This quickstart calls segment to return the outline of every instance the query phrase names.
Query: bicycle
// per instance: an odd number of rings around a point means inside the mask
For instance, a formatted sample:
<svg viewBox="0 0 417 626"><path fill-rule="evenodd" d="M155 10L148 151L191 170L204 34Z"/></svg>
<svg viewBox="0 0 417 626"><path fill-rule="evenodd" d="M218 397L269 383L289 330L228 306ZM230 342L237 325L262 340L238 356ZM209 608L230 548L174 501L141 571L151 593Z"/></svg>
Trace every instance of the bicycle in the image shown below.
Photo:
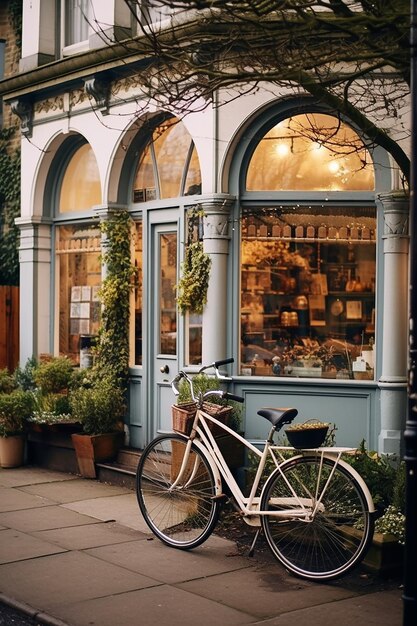
<svg viewBox="0 0 417 626"><path fill-rule="evenodd" d="M261 450L205 410L203 404L211 397L217 396L242 403L245 398L220 390L194 395L192 378L182 371L170 383L177 396L179 381L186 380L197 408L189 436L174 432L158 435L143 451L137 468L136 493L140 509L149 528L164 543L177 549L191 549L203 543L214 530L222 501L230 498L246 523L257 528L251 552L261 529L273 554L291 572L298 577L319 581L330 580L344 575L362 560L372 539L374 527L374 506L370 492L361 476L341 457L345 454L354 453L355 449L343 447L321 447L313 449L299 449L274 444L273 437L286 424L291 424L299 412L294 408L262 408L257 413L271 423L269 435ZM213 424L245 446L257 460L256 472L248 496L244 495L226 462L212 433ZM226 359L201 367L200 372L211 369L220 381L231 381L218 370L221 366L232 363L234 359ZM268 458L274 467L267 479L261 483ZM224 485L230 495L225 496Z"/></svg>

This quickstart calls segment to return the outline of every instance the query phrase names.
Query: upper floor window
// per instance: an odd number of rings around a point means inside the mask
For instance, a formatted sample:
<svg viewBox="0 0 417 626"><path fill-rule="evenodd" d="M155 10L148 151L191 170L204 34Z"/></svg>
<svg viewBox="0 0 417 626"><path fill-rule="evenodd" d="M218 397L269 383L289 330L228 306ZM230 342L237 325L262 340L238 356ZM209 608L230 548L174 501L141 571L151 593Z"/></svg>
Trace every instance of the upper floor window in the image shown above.
<svg viewBox="0 0 417 626"><path fill-rule="evenodd" d="M370 154L355 131L335 117L326 114L308 113L287 118L275 125L265 134L257 145L252 155L247 173L246 184L247 191L289 191L293 190L328 191L360 191L374 189L374 170Z"/></svg>
<svg viewBox="0 0 417 626"><path fill-rule="evenodd" d="M159 198L172 198L184 195L193 195L201 193L201 174L198 156L192 139L182 122L172 117L158 126L153 132L152 137L141 155L134 178L133 189L133 202L140 202L152 200Z"/></svg>
<svg viewBox="0 0 417 626"><path fill-rule="evenodd" d="M93 206L101 203L101 191L100 178L96 160L90 145L86 143L76 150L69 161L62 180L59 201L59 212L62 213L77 211L89 210Z"/></svg>
<svg viewBox="0 0 417 626"><path fill-rule="evenodd" d="M71 46L87 40L89 33L89 10L90 0L65 0L64 5L63 18L64 22L62 31L64 34L64 39L63 43L64 47Z"/></svg>

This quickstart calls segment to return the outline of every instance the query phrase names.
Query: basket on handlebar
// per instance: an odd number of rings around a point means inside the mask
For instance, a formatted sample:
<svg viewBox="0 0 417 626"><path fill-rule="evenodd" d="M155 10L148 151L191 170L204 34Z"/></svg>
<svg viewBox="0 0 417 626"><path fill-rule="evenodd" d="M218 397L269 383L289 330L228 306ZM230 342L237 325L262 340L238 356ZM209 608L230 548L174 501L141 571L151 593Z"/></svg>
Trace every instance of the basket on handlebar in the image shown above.
<svg viewBox="0 0 417 626"><path fill-rule="evenodd" d="M191 431L197 408L196 402L172 405L172 424L173 430L182 434L189 435ZM221 422L227 424L230 416L233 411L233 407L225 405L219 405L208 402L203 402L203 410L214 417ZM214 435L222 434L222 429L215 424L207 420L208 426L211 431Z"/></svg>

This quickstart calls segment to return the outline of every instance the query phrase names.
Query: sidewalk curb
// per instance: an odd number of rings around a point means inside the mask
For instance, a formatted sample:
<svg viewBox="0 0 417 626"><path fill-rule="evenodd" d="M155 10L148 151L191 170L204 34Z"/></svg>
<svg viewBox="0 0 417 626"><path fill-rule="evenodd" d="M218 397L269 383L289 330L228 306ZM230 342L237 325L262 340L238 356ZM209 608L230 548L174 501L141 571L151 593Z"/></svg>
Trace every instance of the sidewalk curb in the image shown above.
<svg viewBox="0 0 417 626"><path fill-rule="evenodd" d="M42 625L47 626L69 626L67 623L47 613L38 610L23 602L19 601L4 594L0 592L0 601L11 608L21 612L25 614L31 618L39 621Z"/></svg>

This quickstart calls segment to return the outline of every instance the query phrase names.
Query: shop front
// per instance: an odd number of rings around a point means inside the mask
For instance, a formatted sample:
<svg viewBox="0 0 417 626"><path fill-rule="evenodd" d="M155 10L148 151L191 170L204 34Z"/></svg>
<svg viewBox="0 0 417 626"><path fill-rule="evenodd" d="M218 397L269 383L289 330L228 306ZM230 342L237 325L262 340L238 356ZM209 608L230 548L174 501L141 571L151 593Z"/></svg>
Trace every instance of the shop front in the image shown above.
<svg viewBox="0 0 417 626"><path fill-rule="evenodd" d="M130 407L126 427L130 447L142 448L156 433L170 428L171 380L180 368L197 371L199 364L234 356L232 389L246 398L243 429L252 441L265 438L265 424L255 413L262 406L297 406L302 419L320 418L335 424L340 445L358 445L364 438L369 446L385 452L399 452L405 415L406 387L408 234L406 196L392 191L394 176L385 152L361 139L349 122L320 109L308 99L281 99L277 96L273 106L257 107L244 99L211 113L198 112L181 121L165 111L138 120L130 102L112 108L105 125L89 105L76 105L69 127L65 114L34 113L33 143L23 153L25 176L34 178L33 192L22 190L26 213L20 217L22 290L31 295L22 312L21 361L44 352L69 355L77 364L88 365L100 321L99 289L102 279L100 221L110 219L114 210L126 210L132 218L132 258L139 272L131 303ZM202 314L179 313L175 297L186 244L201 239L212 262L207 303ZM109 125L109 118L120 125L116 133Z"/></svg>

